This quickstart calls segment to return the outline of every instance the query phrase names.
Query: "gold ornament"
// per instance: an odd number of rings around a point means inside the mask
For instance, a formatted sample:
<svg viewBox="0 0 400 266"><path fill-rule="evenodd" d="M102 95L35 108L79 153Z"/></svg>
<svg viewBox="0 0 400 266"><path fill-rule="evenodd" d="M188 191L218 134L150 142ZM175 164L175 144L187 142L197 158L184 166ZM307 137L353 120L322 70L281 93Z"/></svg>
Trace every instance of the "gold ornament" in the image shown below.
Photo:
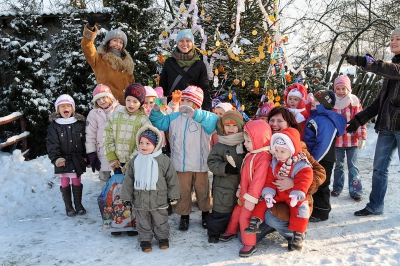
<svg viewBox="0 0 400 266"><path fill-rule="evenodd" d="M260 53L259 56L260 59L264 59L265 57L265 53Z"/></svg>
<svg viewBox="0 0 400 266"><path fill-rule="evenodd" d="M262 52L264 48L264 46L259 46L258 49L259 52Z"/></svg>
<svg viewBox="0 0 400 266"><path fill-rule="evenodd" d="M162 33L162 36L166 37L168 33L165 29Z"/></svg>
<svg viewBox="0 0 400 266"><path fill-rule="evenodd" d="M252 33L252 35L257 35L258 31L257 33L257 30L253 30Z"/></svg>
<svg viewBox="0 0 400 266"><path fill-rule="evenodd" d="M202 15L206 14L205 13L204 9L203 11L202 9L200 13L202 14L200 15Z"/></svg>
<svg viewBox="0 0 400 266"><path fill-rule="evenodd" d="M183 6L181 9L180 7L180 12L183 13L185 12L185 8Z"/></svg>
<svg viewBox="0 0 400 266"><path fill-rule="evenodd" d="M218 67L218 71L222 73L224 70L224 69L223 65L219 65Z"/></svg>
<svg viewBox="0 0 400 266"><path fill-rule="evenodd" d="M242 104L241 108L244 113L245 110L245 106L243 105Z"/></svg>
<svg viewBox="0 0 400 266"><path fill-rule="evenodd" d="M214 72L216 76L219 74L219 70L216 68Z"/></svg>
<svg viewBox="0 0 400 266"><path fill-rule="evenodd" d="M259 82L257 79L254 83L254 85L257 89L259 86Z"/></svg>
<svg viewBox="0 0 400 266"><path fill-rule="evenodd" d="M229 100L233 99L232 98L232 93L230 91L228 95Z"/></svg>
<svg viewBox="0 0 400 266"><path fill-rule="evenodd" d="M245 84L246 86L244 79L241 84L243 88L244 86L245 88Z"/></svg>
<svg viewBox="0 0 400 266"><path fill-rule="evenodd" d="M260 59L261 58L257 57L255 58L255 62L260 63Z"/></svg>
<svg viewBox="0 0 400 266"><path fill-rule="evenodd" d="M218 41L217 40L215 44L218 48L220 46L220 42Z"/></svg>
<svg viewBox="0 0 400 266"><path fill-rule="evenodd" d="M206 22L210 22L210 17L208 15L206 18Z"/></svg>

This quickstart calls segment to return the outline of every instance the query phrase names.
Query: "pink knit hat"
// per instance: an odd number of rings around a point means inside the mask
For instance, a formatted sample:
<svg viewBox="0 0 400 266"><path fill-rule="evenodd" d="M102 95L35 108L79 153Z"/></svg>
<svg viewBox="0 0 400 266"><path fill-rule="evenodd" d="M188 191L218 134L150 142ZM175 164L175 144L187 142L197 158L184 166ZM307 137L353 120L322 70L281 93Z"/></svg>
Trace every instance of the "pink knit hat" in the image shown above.
<svg viewBox="0 0 400 266"><path fill-rule="evenodd" d="M75 111L75 103L73 99L70 95L64 94L58 97L55 103L55 108L57 113L58 111L58 106L62 104L68 104L72 105L73 111L74 113Z"/></svg>
<svg viewBox="0 0 400 266"><path fill-rule="evenodd" d="M164 97L163 92L163 88L159 86L159 87L154 88L154 91L157 93L157 97L160 98Z"/></svg>
<svg viewBox="0 0 400 266"><path fill-rule="evenodd" d="M267 117L269 113L275 106L273 102L266 102L261 106L260 110L259 117Z"/></svg>
<svg viewBox="0 0 400 266"><path fill-rule="evenodd" d="M351 90L351 82L348 76L346 75L341 75L337 77L334 82L334 89L336 89L336 87L342 85L348 89L350 92Z"/></svg>
<svg viewBox="0 0 400 266"><path fill-rule="evenodd" d="M192 102L200 109L203 101L203 92L201 88L196 86L191 85L186 88L186 89L182 91L182 95L180 99L185 100L185 99Z"/></svg>
<svg viewBox="0 0 400 266"><path fill-rule="evenodd" d="M102 97L109 97L112 99L114 99L114 97L109 87L105 85L101 84L98 84L93 91L93 103L94 103L99 99Z"/></svg>
<svg viewBox="0 0 400 266"><path fill-rule="evenodd" d="M157 98L158 96L156 92L152 87L148 86L144 86L146 93L146 95L144 96L149 97L155 97Z"/></svg>

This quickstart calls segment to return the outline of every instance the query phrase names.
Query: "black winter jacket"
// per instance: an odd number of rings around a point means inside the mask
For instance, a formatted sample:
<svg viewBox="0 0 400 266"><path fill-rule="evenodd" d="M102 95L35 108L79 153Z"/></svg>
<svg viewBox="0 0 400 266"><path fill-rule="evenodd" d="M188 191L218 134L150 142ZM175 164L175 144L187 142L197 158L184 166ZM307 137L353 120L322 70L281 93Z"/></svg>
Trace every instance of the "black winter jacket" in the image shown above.
<svg viewBox="0 0 400 266"><path fill-rule="evenodd" d="M75 113L76 122L71 124L58 124L55 120L62 117L57 113L53 113L50 117L51 124L49 125L47 138L46 141L46 145L49 159L55 166L55 174L68 173L75 173L76 171L78 177L82 175L86 171L87 161L88 163L85 147L85 125L84 116ZM55 164L57 159L64 158L66 161L64 167L57 167Z"/></svg>

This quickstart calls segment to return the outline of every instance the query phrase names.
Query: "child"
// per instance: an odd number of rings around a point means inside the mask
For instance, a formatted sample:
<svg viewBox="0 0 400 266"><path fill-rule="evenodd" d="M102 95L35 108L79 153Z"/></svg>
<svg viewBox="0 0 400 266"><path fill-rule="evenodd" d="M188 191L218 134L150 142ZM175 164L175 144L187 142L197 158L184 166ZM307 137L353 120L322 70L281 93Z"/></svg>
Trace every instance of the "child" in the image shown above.
<svg viewBox="0 0 400 266"><path fill-rule="evenodd" d="M145 99L145 90L143 86L137 82L127 87L125 91L125 101L126 105L125 108L118 110L110 117L104 130L104 146L108 162L110 167L114 172L116 174L126 170L121 168L131 159L131 155L136 148L136 142L135 138L136 134L141 127L145 125L151 125L151 124L144 111L143 106Z"/></svg>
<svg viewBox="0 0 400 266"><path fill-rule="evenodd" d="M89 112L86 123L86 140L85 144L92 172L99 171L99 176L101 188L103 189L110 178L111 172L108 162L105 156L103 138L104 129L109 117L117 110L123 110L124 108L114 97L109 87L100 83L95 88L93 92L93 98L94 108Z"/></svg>
<svg viewBox="0 0 400 266"><path fill-rule="evenodd" d="M225 113L226 112L234 109L232 105L229 103L223 102L221 102L217 104L214 110L214 113L219 117L217 118L221 118ZM215 131L212 133L210 145L210 149L212 149L215 144L218 143L218 136L217 131Z"/></svg>
<svg viewBox="0 0 400 266"><path fill-rule="evenodd" d="M213 205L213 209L207 220L208 238L208 243L218 243L220 234L224 233L237 201L236 193L240 180L240 169L245 153L243 147L244 138L243 137L243 129L244 123L242 115L237 110L232 111L228 111L219 118L217 126L219 141L212 149L208 157L207 161L210 171L214 174L212 187Z"/></svg>
<svg viewBox="0 0 400 266"><path fill-rule="evenodd" d="M81 202L83 185L81 183L81 176L86 170L87 161L85 149L85 124L83 116L75 113L75 103L71 96L64 94L57 98L55 105L56 112L50 116L51 123L49 127L46 141L46 145L49 158L54 165L55 174L59 176L61 180L61 184L60 189L65 206L67 216L71 217L77 215L84 215L86 211ZM72 182L72 192L74 199L75 210L71 201L71 192L70 179Z"/></svg>
<svg viewBox="0 0 400 266"><path fill-rule="evenodd" d="M152 87L148 86L144 86L146 92L145 101L144 105L143 105L146 115L149 116L151 110L155 104L155 99L157 98L157 94L155 90Z"/></svg>
<svg viewBox="0 0 400 266"><path fill-rule="evenodd" d="M257 224L264 220L264 214L267 208L272 208L274 203L285 202L290 208L289 224L288 229L293 231L293 236L290 245L290 250L302 250L302 242L307 226L310 213L307 194L310 187L313 181L313 171L310 163L307 158L306 154L301 149L300 134L297 129L290 127L282 130L278 133L273 134L271 140L271 151L274 156L271 163L271 167L269 168L264 189L262 191L263 198L265 198L266 204L258 204L253 212L250 223ZM278 190L274 182L279 179L285 178L292 178L294 185L291 189L282 191ZM247 229L245 229L244 233L247 233Z"/></svg>
<svg viewBox="0 0 400 266"><path fill-rule="evenodd" d="M358 128L356 133L348 133L347 131L341 136L336 139L336 158L337 158L334 170L334 177L333 188L331 195L335 197L339 196L343 189L345 176L344 175L344 162L345 156L347 156L348 176L348 185L350 197L358 202L363 200L362 193L362 185L358 174L359 172L358 167L355 165L357 161L358 149L365 148L366 137L367 135L367 130L365 125ZM354 116L362 110L362 106L358 98L351 93L351 82L348 76L342 75L336 78L334 82L334 90L336 97L336 102L333 111L343 115L349 121L354 118Z"/></svg>
<svg viewBox="0 0 400 266"><path fill-rule="evenodd" d="M121 199L125 206L130 206L132 201L136 219L136 226L141 249L145 252L149 252L153 249L151 243L153 236L158 240L160 249L165 249L169 248L169 234L168 213L167 209L169 201L179 199L179 186L177 174L171 161L166 155L161 153L161 134L154 126L146 125L138 130L136 138L136 143L138 151L133 157L128 165L122 188Z"/></svg>
<svg viewBox="0 0 400 266"><path fill-rule="evenodd" d="M266 102L261 106L260 111L258 117L259 119L264 121L268 123L268 115L273 108L275 107L274 103L270 102Z"/></svg>
<svg viewBox="0 0 400 266"><path fill-rule="evenodd" d="M247 123L244 127L244 144L247 150L247 153L243 161L241 172L241 177L239 189L237 190L236 195L239 199L237 204L234 209L230 220L228 224L226 232L220 235L220 240L225 242L235 238L239 229L242 236L242 241L244 245L239 252L239 256L244 257L250 257L256 250L256 234L245 234L244 229L248 227L252 212L255 206L258 202L261 195L261 191L265 183L267 171L271 161L271 156L269 152L270 138L272 133L269 124L261 120L254 120Z"/></svg>
<svg viewBox="0 0 400 266"><path fill-rule="evenodd" d="M305 123L309 116L309 111L306 107L307 99L307 88L299 83L294 83L285 90L284 97L285 104L288 109L295 115L296 122L302 126L302 132L304 132Z"/></svg>
<svg viewBox="0 0 400 266"><path fill-rule="evenodd" d="M200 109L203 101L203 93L202 89L196 86L189 86L182 92L182 96L181 106L178 112L165 115L155 105L150 114L150 120L154 126L163 131L169 131L169 140L171 148L171 158L175 167L179 179L180 189L180 198L177 203L176 208L176 212L181 215L179 230L183 231L187 231L189 226L189 215L191 212L191 193L194 186L199 210L202 210L202 226L206 228L207 218L209 211L212 207L211 202L207 160L210 150L210 143L211 133L215 130L218 117L213 113L206 111Z"/></svg>
<svg viewBox="0 0 400 266"><path fill-rule="evenodd" d="M310 153L324 168L326 172L326 179L323 184L319 186L317 192L313 194L313 199L314 203L313 210L310 220L312 222L318 222L327 220L329 217L329 213L331 210L329 184L333 166L336 160L335 147L335 141L336 137L341 136L344 132L347 121L345 117L331 110L335 104L335 95L333 91L325 90L321 90L316 92L313 96L311 107L310 117L306 122L305 131L303 137L303 141L305 142Z"/></svg>

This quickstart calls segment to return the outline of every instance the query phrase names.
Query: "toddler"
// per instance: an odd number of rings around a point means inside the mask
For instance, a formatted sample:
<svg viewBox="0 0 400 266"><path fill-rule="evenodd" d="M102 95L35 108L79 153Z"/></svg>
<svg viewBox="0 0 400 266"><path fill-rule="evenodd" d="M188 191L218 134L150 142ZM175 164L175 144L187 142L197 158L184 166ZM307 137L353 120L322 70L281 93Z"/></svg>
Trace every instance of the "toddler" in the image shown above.
<svg viewBox="0 0 400 266"><path fill-rule="evenodd" d="M302 134L304 131L305 123L309 116L309 106L307 107L307 88L299 83L294 83L285 90L284 97L285 104L288 109L295 115L296 122L302 126Z"/></svg>

